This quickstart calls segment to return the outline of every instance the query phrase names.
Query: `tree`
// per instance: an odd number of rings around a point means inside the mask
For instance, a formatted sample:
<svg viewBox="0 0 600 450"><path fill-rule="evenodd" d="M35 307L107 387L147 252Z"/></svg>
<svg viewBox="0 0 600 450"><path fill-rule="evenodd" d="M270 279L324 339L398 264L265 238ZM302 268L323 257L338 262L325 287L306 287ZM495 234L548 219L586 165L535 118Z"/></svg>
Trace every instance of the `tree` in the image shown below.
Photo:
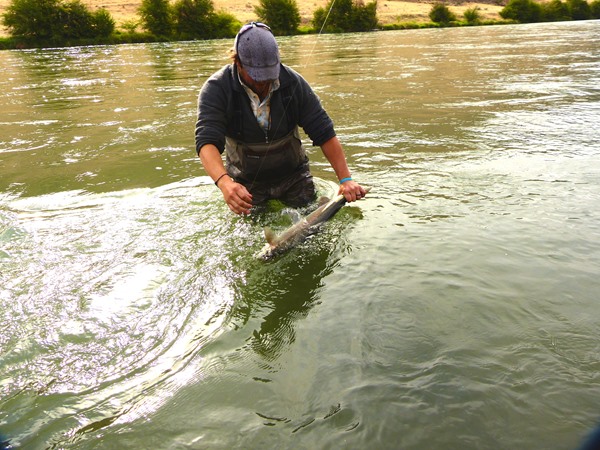
<svg viewBox="0 0 600 450"><path fill-rule="evenodd" d="M242 25L233 15L225 12L218 12L212 16L212 20L214 24L214 29L212 38L228 38L235 37Z"/></svg>
<svg viewBox="0 0 600 450"><path fill-rule="evenodd" d="M259 5L253 8L260 21L267 23L275 35L288 35L295 34L298 28L301 19L296 0L260 0Z"/></svg>
<svg viewBox="0 0 600 450"><path fill-rule="evenodd" d="M541 21L542 12L542 8L539 4L532 0L509 0L508 4L500 11L499 15L505 19L514 20L523 23L533 23Z"/></svg>
<svg viewBox="0 0 600 450"><path fill-rule="evenodd" d="M59 27L59 0L13 0L3 16L3 24L8 28L10 35L38 41L53 39Z"/></svg>
<svg viewBox="0 0 600 450"><path fill-rule="evenodd" d="M432 7L429 13L429 17L433 23L437 23L443 25L447 25L451 22L456 21L456 16L445 4L441 3L435 3Z"/></svg>
<svg viewBox="0 0 600 450"><path fill-rule="evenodd" d="M566 0L567 8L572 19L573 20L587 20L591 18L591 14L590 7L586 0Z"/></svg>
<svg viewBox="0 0 600 450"><path fill-rule="evenodd" d="M158 37L166 38L172 35L173 29L172 11L168 0L143 0L138 11L140 15L142 27L155 36Z"/></svg>
<svg viewBox="0 0 600 450"><path fill-rule="evenodd" d="M316 29L332 32L340 32L347 31L347 28L352 9L352 0L329 0L325 8L319 8L314 12L313 19L313 23Z"/></svg>
<svg viewBox="0 0 600 450"><path fill-rule="evenodd" d="M560 0L552 0L549 2L541 4L542 8L542 13L541 20L545 22L566 21L571 20L567 5Z"/></svg>
<svg viewBox="0 0 600 450"><path fill-rule="evenodd" d="M75 39L90 38L94 36L93 22L93 18L91 13L85 5L79 0L72 0L60 5L58 13L59 23L59 34L61 38L70 39Z"/></svg>
<svg viewBox="0 0 600 450"><path fill-rule="evenodd" d="M215 14L214 7L212 0L179 0L174 4L175 32L177 37L184 40L193 39L210 39L214 34L214 24L212 19Z"/></svg>
<svg viewBox="0 0 600 450"><path fill-rule="evenodd" d="M594 19L600 19L600 0L594 0L590 5L590 10L591 18Z"/></svg>
<svg viewBox="0 0 600 450"><path fill-rule="evenodd" d="M94 30L94 35L98 37L107 37L111 35L115 30L115 21L107 10L103 8L99 8L93 15L92 20L92 26Z"/></svg>
<svg viewBox="0 0 600 450"><path fill-rule="evenodd" d="M378 27L378 21L376 13L377 2L374 1L365 5L362 0L358 0L355 4L352 0L330 0L325 8L318 8L313 15L313 26L317 29L332 32L367 31Z"/></svg>
<svg viewBox="0 0 600 450"><path fill-rule="evenodd" d="M23 38L35 43L58 45L96 38L109 36L114 30L115 22L106 10L101 9L93 13L79 0L72 0L65 2L58 0L13 0L3 18L3 22L13 36Z"/></svg>
<svg viewBox="0 0 600 450"><path fill-rule="evenodd" d="M353 5L351 17L351 31L369 31L378 28L379 24L377 17L377 2L375 1L365 4L361 1Z"/></svg>

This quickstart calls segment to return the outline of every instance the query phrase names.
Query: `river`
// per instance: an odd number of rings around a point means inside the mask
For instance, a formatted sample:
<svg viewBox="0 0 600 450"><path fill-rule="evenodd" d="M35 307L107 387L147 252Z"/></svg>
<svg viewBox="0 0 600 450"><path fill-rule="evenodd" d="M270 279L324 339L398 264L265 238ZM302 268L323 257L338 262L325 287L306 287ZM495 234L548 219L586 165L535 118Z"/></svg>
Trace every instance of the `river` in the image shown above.
<svg viewBox="0 0 600 450"><path fill-rule="evenodd" d="M0 433L17 449L181 449L218 448L337 449L575 449L600 420L600 133L600 21L438 29L279 38L284 61L307 77L335 122L355 179L373 189L366 199L347 206L305 243L269 263L255 259L264 242L263 225L282 230L291 220L281 204L247 218L232 215L200 165L193 143L197 93L208 76L227 62L228 40L0 52L0 289ZM307 143L312 169L321 193L335 193L335 177L320 151Z"/></svg>

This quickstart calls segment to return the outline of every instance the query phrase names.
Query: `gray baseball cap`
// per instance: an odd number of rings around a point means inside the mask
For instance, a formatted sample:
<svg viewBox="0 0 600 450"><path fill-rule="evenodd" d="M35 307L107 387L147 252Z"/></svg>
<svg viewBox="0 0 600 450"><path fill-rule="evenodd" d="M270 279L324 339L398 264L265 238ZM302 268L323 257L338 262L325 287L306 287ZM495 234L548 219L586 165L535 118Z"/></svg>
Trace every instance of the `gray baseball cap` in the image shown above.
<svg viewBox="0 0 600 450"><path fill-rule="evenodd" d="M234 45L241 63L243 67L252 79L258 82L278 79L280 70L280 59L278 46L274 36L267 25L257 22L252 22L243 26L237 34Z"/></svg>

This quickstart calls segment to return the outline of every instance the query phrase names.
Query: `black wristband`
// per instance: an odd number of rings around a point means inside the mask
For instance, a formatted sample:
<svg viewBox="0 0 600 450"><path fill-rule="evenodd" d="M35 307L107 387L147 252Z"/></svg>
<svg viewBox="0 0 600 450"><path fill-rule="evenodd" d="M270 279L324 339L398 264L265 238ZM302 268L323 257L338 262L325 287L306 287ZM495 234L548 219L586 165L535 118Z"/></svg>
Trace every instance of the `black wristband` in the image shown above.
<svg viewBox="0 0 600 450"><path fill-rule="evenodd" d="M224 173L217 178L214 183L218 188L218 183L221 179L222 178L227 175L229 174L226 172Z"/></svg>

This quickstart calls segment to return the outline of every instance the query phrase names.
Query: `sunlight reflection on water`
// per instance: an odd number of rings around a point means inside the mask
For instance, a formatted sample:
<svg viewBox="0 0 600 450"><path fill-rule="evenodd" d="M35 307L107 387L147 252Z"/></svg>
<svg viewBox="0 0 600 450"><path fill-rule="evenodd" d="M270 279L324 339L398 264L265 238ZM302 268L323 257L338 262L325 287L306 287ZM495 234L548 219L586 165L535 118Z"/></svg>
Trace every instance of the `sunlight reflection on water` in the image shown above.
<svg viewBox="0 0 600 450"><path fill-rule="evenodd" d="M3 115L0 124L0 319L5 327L0 336L0 430L23 447L98 448L188 447L253 448L284 442L303 448L337 447L341 441L383 448L572 448L597 417L598 385L596 296L600 263L599 170L596 125L600 120L596 22L280 38L286 60L310 80L335 121L355 178L373 188L366 200L347 206L317 234L278 260L265 264L253 257L263 244L262 225L283 229L292 222L281 204L248 219L232 216L209 178L201 171L192 145L196 94L205 78L227 61L228 42L216 41L0 53L8 76L0 80ZM327 194L336 189L335 178L320 151L308 147L319 188Z"/></svg>

